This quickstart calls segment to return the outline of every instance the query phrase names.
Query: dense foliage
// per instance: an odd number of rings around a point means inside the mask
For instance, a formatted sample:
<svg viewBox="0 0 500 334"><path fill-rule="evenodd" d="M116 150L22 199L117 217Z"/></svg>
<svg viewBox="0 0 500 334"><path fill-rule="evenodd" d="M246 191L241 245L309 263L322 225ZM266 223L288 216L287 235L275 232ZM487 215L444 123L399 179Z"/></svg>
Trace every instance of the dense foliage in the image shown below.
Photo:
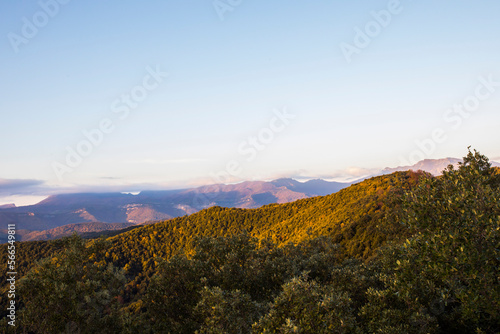
<svg viewBox="0 0 500 334"><path fill-rule="evenodd" d="M372 178L332 195L248 210L215 207L193 215L139 228L102 240L83 241L76 237L49 243L21 243L24 252L30 247L34 259L49 256L43 261L19 264L24 277L20 282L20 325L16 331L30 330L36 333L72 332L77 333L441 333L500 333L500 327L500 197L500 173L490 166L487 158L475 151L468 154L458 169L450 167L439 178L423 173L404 172ZM3 321L1 328L15 332Z"/></svg>
<svg viewBox="0 0 500 334"><path fill-rule="evenodd" d="M382 325L391 328L402 328L404 319L413 319L428 332L445 329L448 333L496 332L500 331L500 178L497 170L492 169L486 158L477 152L470 152L458 169L448 168L440 178L425 178L415 190L407 195L401 221L414 235L401 245L394 245L385 251L381 257L383 273L380 277L385 284L384 289L369 291L374 301L386 301L380 309L368 305L365 310L371 319L384 319L382 324L375 320L374 324L378 329ZM394 312L390 319L382 316L388 312ZM389 295L394 299L387 303Z"/></svg>
<svg viewBox="0 0 500 334"><path fill-rule="evenodd" d="M57 256L42 260L38 265L19 281L20 289L19 293L24 303L23 316L23 326L38 333L56 333L64 331L74 323L84 333L107 333L119 328L118 321L116 303L119 292L125 281L124 273L103 261L97 261L98 254L102 253L105 243L100 240L94 241L86 245L84 241L75 236L69 239L66 251Z"/></svg>

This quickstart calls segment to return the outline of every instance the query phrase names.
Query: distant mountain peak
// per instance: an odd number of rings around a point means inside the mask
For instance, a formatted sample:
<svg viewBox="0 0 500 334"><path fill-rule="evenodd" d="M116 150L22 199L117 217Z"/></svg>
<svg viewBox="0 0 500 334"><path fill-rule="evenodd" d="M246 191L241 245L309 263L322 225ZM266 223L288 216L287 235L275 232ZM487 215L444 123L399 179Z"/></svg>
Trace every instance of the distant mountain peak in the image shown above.
<svg viewBox="0 0 500 334"><path fill-rule="evenodd" d="M450 165L457 167L459 163L463 161L463 159L448 157L447 158L437 159L425 159L418 162L413 165L409 166L400 166L393 168L386 167L382 170L382 174L389 174L398 171L402 171L413 170L415 171L420 170L428 172L435 176L441 175L444 170ZM494 161L490 161L493 167L500 167L500 164Z"/></svg>
<svg viewBox="0 0 500 334"><path fill-rule="evenodd" d="M415 171L420 170L428 172L435 176L442 174L442 171L447 168L449 164L457 166L459 162L462 162L462 159L447 157L449 158L435 159L425 159L418 162L413 165L409 166L400 166L393 168L388 167L383 169L382 172L384 174L389 174L398 171L402 171L413 170Z"/></svg>

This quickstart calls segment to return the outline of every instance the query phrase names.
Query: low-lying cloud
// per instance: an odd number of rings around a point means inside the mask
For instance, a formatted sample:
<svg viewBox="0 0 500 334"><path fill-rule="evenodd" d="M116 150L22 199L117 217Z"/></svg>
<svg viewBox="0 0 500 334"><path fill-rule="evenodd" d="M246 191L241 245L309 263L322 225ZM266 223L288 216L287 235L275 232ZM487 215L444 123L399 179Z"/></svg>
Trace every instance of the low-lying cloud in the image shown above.
<svg viewBox="0 0 500 334"><path fill-rule="evenodd" d="M25 195L29 194L30 195L36 193L41 189L45 182L40 180L28 179L0 179L0 195Z"/></svg>

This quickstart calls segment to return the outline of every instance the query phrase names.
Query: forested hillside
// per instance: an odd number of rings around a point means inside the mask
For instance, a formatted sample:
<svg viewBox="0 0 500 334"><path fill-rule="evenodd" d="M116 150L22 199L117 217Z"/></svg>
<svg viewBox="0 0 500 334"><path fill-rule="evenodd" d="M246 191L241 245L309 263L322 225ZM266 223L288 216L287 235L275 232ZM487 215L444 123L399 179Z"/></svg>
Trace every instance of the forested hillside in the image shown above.
<svg viewBox="0 0 500 334"><path fill-rule="evenodd" d="M270 203L284 203L306 198L333 193L350 185L350 183L329 182L322 180L311 180L302 183L292 179L279 179L271 182L257 181L249 181L236 184L218 184L182 190L142 191L136 195L120 193L81 193L53 195L37 204L28 206L18 207L14 205L0 206L0 226L4 227L12 223L16 224L17 240L23 241L46 240L60 238L67 235L66 231L71 230L81 234L81 224L86 224L86 232L97 232L102 231L100 223L110 223L141 224L174 218L194 213L212 206L247 208L257 208ZM6 242L7 230L0 230L0 240Z"/></svg>
<svg viewBox="0 0 500 334"><path fill-rule="evenodd" d="M440 178L417 172L401 172L372 178L328 196L311 198L280 205L274 204L255 209L234 209L215 207L190 215L131 230L109 238L84 241L77 237L51 242L21 243L17 249L19 275L26 275L19 283L18 331L29 329L37 333L57 333L72 329L85 333L357 333L497 333L500 326L499 250L500 246L500 178L498 170L491 168L487 158L476 152L470 152L458 169L448 168ZM2 310L6 304L5 286L2 296ZM3 260L7 253L5 245L1 250Z"/></svg>
<svg viewBox="0 0 500 334"><path fill-rule="evenodd" d="M110 239L111 245L105 255L106 261L115 263L137 278L130 285L135 289L143 290L145 286L137 287L144 277L149 277L155 270L155 257L168 258L182 250L189 252L193 241L199 236L230 236L244 232L260 240L267 239L281 246L290 242L301 242L317 236L329 236L345 250L346 255L358 258L368 258L386 239L389 226L378 227L389 211L387 206L401 190L415 185L420 174L412 172L399 172L391 175L376 177L357 184L328 196L300 200L282 205L274 204L257 209L244 209L213 207L195 214L143 227L116 236Z"/></svg>

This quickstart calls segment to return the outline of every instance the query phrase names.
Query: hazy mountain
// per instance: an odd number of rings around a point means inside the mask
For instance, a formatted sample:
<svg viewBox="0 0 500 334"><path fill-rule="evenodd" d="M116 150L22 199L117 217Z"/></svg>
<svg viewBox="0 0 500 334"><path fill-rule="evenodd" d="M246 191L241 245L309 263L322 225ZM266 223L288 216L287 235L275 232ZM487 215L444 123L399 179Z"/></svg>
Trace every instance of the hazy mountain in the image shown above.
<svg viewBox="0 0 500 334"><path fill-rule="evenodd" d="M447 168L447 166L451 164L457 167L459 162L462 162L462 159L452 158L445 158L443 159L426 159L419 162L411 166L401 166L394 168L386 168L382 170L382 174L390 174L396 171L402 171L413 170L415 171L420 170L428 172L436 176L442 174L442 171ZM500 167L500 163L495 162L491 161L492 167Z"/></svg>
<svg viewBox="0 0 500 334"><path fill-rule="evenodd" d="M273 203L285 203L305 198L334 193L351 184L317 180L313 180L302 183L291 179L281 179L270 182L258 181L251 181L227 185L219 184L190 189L159 191L144 191L136 195L117 193L86 193L54 195L35 205L21 207L7 206L0 208L0 226L5 226L10 223L15 223L17 227L17 233L21 240L35 240L53 238L68 234L72 229L80 233L82 226L74 224L102 222L100 223L118 223L141 224L150 221L165 220L194 213L209 207L216 206L243 208L254 208ZM85 225L86 232L102 231L101 227L107 225ZM4 235L6 231L0 231L0 240ZM33 231L46 231L46 233L33 233Z"/></svg>
<svg viewBox="0 0 500 334"><path fill-rule="evenodd" d="M125 223L129 225L113 225L112 231L119 226L127 227L131 224L141 224L153 221L165 220L192 214L204 209L215 206L234 208L257 208L267 204L292 202L301 199L335 193L355 182L349 183L331 182L319 179L300 182L287 177L272 181L251 181L226 185L222 184L197 187L199 188L162 191L143 191L137 195L118 193L85 193L54 195L35 205L20 207L9 205L0 206L0 226L5 227L10 223L15 223L18 238L22 240L34 240L60 237L74 231L81 232L101 232L107 225L74 225L85 223ZM385 168L379 174L390 174L396 171L422 170L438 176L449 164L457 165L462 159L447 158L443 159L425 159L411 166L401 166L394 168ZM6 230L0 230L0 241L5 241ZM500 163L492 162L493 166L500 167Z"/></svg>
<svg viewBox="0 0 500 334"><path fill-rule="evenodd" d="M309 197L318 196L322 196L334 193L346 187L346 183L336 182L329 182L319 179L310 180L306 182L299 182L292 179L283 178L270 182L277 186L284 186L289 189L297 192L304 193Z"/></svg>

